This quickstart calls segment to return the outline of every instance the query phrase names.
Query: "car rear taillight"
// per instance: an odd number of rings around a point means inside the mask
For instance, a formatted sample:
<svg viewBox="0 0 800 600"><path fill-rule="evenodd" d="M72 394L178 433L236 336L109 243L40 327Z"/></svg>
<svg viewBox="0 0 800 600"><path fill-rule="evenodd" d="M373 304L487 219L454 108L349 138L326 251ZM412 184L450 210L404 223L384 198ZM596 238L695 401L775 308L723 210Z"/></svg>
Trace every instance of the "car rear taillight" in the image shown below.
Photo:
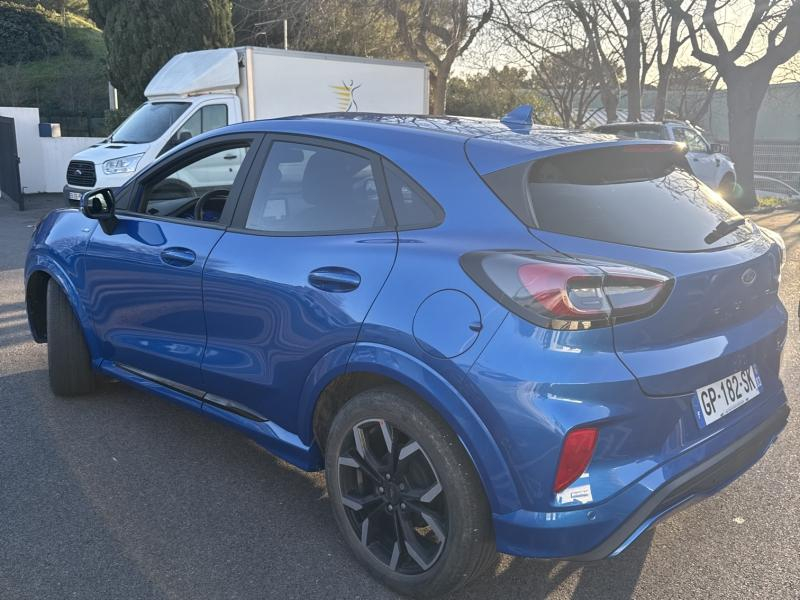
<svg viewBox="0 0 800 600"><path fill-rule="evenodd" d="M591 427L570 430L564 440L553 487L553 492L558 493L564 490L584 473L590 462L595 448L598 435L598 429Z"/></svg>
<svg viewBox="0 0 800 600"><path fill-rule="evenodd" d="M478 252L465 255L461 261L463 268L481 287L511 311L539 326L556 329L582 329L609 325L616 321L637 319L652 314L661 306L672 288L672 279L664 274L634 266L592 259L578 260L559 255L499 251L495 252Z"/></svg>

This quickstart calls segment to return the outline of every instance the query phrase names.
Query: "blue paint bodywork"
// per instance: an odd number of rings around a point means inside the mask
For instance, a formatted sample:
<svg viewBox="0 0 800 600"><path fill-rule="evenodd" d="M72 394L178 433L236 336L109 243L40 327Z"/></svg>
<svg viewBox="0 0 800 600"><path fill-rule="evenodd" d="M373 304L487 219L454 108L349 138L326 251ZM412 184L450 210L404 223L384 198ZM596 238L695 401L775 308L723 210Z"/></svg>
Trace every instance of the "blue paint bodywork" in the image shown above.
<svg viewBox="0 0 800 600"><path fill-rule="evenodd" d="M108 233L75 210L53 211L35 230L26 266L26 283L46 273L64 289L83 328L95 366L103 372L237 427L289 462L306 469L319 469L323 461L313 435L314 411L323 389L344 374L382 375L404 385L430 404L455 431L474 463L492 508L498 549L525 556L599 558L619 552L657 519L724 486L760 457L784 425L786 400L778 371L788 317L776 294L781 256L777 243L756 229L748 242L711 252L680 253L625 246L528 229L488 188L481 175L543 156L583 148L639 143L537 126L513 129L495 121L366 115L335 116L250 122L207 133L163 157L126 185L128 191L160 165L217 136L255 133L314 136L360 147L395 163L440 203L446 217L434 228L344 235L274 236L120 211L115 231ZM511 313L476 284L458 264L465 253L496 248L599 257L669 272L677 282L665 307L650 317L606 328L560 331L541 328ZM758 398L702 430L691 412L693 390L752 364L757 365L764 387ZM588 424L599 427L598 446L582 483L591 485L591 502L565 504L551 491L563 438L571 428ZM309 273L324 267L357 274L357 289L327 291L311 284ZM752 267L767 287L744 293L735 285L744 267ZM735 461L727 455L755 430L760 434ZM203 399L205 393L237 404L238 412Z"/></svg>

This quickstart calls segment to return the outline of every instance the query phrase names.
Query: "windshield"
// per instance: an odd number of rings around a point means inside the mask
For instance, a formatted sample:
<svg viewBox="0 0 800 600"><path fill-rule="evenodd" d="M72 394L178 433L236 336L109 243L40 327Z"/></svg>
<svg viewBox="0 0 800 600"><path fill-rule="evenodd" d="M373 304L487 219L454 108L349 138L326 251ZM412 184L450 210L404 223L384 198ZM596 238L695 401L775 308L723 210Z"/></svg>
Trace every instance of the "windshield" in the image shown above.
<svg viewBox="0 0 800 600"><path fill-rule="evenodd" d="M752 230L735 210L716 193L690 174L684 155L663 145L636 145L620 148L602 149L564 154L529 163L523 171L516 167L489 174L485 180L527 224L546 231L614 243L671 251L697 251L728 246L742 242L752 234ZM511 185L503 178L525 177L527 186ZM515 190L523 191L519 201L508 195ZM524 203L527 213L517 210Z"/></svg>
<svg viewBox="0 0 800 600"><path fill-rule="evenodd" d="M146 103L142 105L121 124L110 137L109 141L119 143L148 143L157 139L176 121L179 116L185 112L191 104L187 102L161 102L157 103Z"/></svg>

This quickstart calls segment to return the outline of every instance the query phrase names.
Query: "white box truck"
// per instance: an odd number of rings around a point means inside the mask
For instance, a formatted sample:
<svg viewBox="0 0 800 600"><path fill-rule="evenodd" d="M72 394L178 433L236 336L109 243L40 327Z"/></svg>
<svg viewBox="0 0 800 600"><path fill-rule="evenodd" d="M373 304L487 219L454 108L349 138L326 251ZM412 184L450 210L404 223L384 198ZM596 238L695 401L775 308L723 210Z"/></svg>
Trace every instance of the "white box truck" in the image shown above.
<svg viewBox="0 0 800 600"><path fill-rule="evenodd" d="M68 165L64 194L68 203L77 203L84 192L93 188L120 186L135 173L178 144L198 134L229 124L252 120L302 114L347 111L412 114L428 114L428 71L424 64L252 47L191 51L174 56L154 77L145 90L146 101L104 141L76 154Z"/></svg>

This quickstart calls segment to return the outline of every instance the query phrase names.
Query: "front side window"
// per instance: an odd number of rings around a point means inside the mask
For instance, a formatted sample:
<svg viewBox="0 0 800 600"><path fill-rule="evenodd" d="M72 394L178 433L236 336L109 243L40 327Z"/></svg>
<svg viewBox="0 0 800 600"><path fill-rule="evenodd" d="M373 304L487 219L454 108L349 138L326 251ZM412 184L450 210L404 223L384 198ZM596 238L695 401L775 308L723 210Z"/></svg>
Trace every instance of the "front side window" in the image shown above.
<svg viewBox="0 0 800 600"><path fill-rule="evenodd" d="M307 144L278 141L270 149L265 166L255 192L246 223L248 229L282 234L291 233L343 233L386 229L387 220L382 209L374 177L372 161L362 156L341 150Z"/></svg>
<svg viewBox="0 0 800 600"><path fill-rule="evenodd" d="M181 142L185 141L202 133L227 125L228 120L227 111L227 106L224 104L217 104L202 107L198 110L182 125L177 133L176 139Z"/></svg>
<svg viewBox="0 0 800 600"><path fill-rule="evenodd" d="M145 186L140 210L148 215L214 222L219 220L225 207L229 195L249 148L249 142L239 142L209 150L196 157Z"/></svg>
<svg viewBox="0 0 800 600"><path fill-rule="evenodd" d="M708 145L704 138L700 134L695 131L687 129L685 132L687 147L692 152L709 153Z"/></svg>

